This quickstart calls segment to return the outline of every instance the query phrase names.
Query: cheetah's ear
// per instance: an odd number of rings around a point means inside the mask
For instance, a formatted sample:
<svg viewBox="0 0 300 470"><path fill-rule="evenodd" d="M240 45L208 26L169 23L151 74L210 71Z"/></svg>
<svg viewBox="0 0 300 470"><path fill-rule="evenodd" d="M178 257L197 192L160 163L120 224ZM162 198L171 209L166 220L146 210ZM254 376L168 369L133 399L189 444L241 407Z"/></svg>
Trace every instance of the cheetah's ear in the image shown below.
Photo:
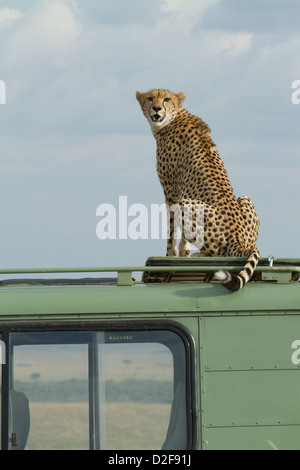
<svg viewBox="0 0 300 470"><path fill-rule="evenodd" d="M139 91L136 92L136 97L139 102L141 102L142 96L145 94Z"/></svg>
<svg viewBox="0 0 300 470"><path fill-rule="evenodd" d="M181 93L177 93L176 96L178 100L179 104L181 104L185 101L186 97L186 94L183 92L179 92Z"/></svg>

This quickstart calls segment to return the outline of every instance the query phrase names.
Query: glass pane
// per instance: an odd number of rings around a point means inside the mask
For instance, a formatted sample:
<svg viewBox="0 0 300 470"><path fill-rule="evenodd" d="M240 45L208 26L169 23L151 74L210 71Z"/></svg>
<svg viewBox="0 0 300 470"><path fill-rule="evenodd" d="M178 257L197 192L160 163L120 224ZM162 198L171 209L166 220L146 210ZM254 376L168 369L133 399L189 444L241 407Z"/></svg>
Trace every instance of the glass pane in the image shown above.
<svg viewBox="0 0 300 470"><path fill-rule="evenodd" d="M106 334L106 341L104 355L104 369L106 400L106 443L108 449L149 449L153 450L165 448L184 449L186 445L186 417L184 345L176 334L166 331L162 333L139 332L113 333ZM178 424L175 431L174 422Z"/></svg>
<svg viewBox="0 0 300 470"><path fill-rule="evenodd" d="M6 349L5 344L2 339L2 335L0 333L0 403L2 403L2 364L5 364L6 360ZM2 412L2 408L0 405L0 441L1 443L1 438L2 422L2 418L1 414Z"/></svg>
<svg viewBox="0 0 300 470"><path fill-rule="evenodd" d="M88 368L88 349L87 344L46 344L15 345L13 353L13 381L10 394L12 412L10 434L17 433L17 446L11 441L11 449L24 445L28 431L25 423L30 419L30 430L25 449L89 449ZM50 334L34 333L35 341L51 340ZM33 335L27 337L29 342L33 342ZM56 341L59 341L59 333L55 333ZM26 336L22 334L22 341L26 341Z"/></svg>

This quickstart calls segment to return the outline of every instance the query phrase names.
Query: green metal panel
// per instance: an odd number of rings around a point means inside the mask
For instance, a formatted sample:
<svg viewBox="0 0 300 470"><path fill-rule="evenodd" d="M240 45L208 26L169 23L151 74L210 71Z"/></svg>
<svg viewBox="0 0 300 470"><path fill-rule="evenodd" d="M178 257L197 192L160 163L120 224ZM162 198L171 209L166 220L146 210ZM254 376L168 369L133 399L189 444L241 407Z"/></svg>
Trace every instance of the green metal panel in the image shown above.
<svg viewBox="0 0 300 470"><path fill-rule="evenodd" d="M232 293L222 286L211 283L207 287L204 285L198 290L197 304L197 308L204 313L209 312L224 313L228 312L232 315L232 312L240 313L252 311L271 312L273 313L292 310L299 310L300 302L300 283L284 284L261 282L247 283L244 288L239 291Z"/></svg>
<svg viewBox="0 0 300 470"><path fill-rule="evenodd" d="M293 352L292 345L294 340L300 339L300 309L297 315L265 315L259 316L255 315L223 317L205 318L205 364L206 370L246 370L269 369L293 369L297 368L292 362L291 357Z"/></svg>
<svg viewBox="0 0 300 470"><path fill-rule="evenodd" d="M276 438L276 445L280 448L300 448L300 372L298 364L294 364L292 360L294 340L300 340L300 311L299 315L267 316L230 316L205 318L200 322L202 355L202 403L203 429L202 442L204 448L230 448L235 449L268 448L268 439Z"/></svg>
<svg viewBox="0 0 300 470"><path fill-rule="evenodd" d="M248 315L248 311L265 313L266 312L281 313L285 311L295 312L299 311L300 297L300 283L278 285L274 284L254 283L245 286L241 292L229 293L221 284L204 284L193 282L179 282L181 283L122 286L70 286L46 287L42 286L14 287L0 287L0 318L7 319L18 316L61 315L80 315L97 314L101 315L110 314L127 314L168 313L187 312L195 315L204 314L244 314Z"/></svg>
<svg viewBox="0 0 300 470"><path fill-rule="evenodd" d="M206 381L207 396L206 400L207 414L207 427L242 426L289 425L300 425L300 371L275 370L277 371L262 370L264 371L247 371L217 372L207 374Z"/></svg>
<svg viewBox="0 0 300 470"><path fill-rule="evenodd" d="M204 448L208 450L272 450L272 445L276 446L276 448L284 450L294 449L299 450L300 446L300 426L283 426L279 427L273 426L257 426L255 427L248 427L244 428L240 427L205 429L203 434Z"/></svg>

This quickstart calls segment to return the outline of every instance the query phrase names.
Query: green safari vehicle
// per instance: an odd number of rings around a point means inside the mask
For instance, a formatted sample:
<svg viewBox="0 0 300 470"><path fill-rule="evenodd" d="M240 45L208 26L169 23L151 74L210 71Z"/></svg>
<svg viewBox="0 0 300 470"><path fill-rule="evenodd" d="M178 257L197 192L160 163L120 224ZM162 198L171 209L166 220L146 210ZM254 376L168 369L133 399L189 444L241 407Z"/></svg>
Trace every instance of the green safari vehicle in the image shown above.
<svg viewBox="0 0 300 470"><path fill-rule="evenodd" d="M300 449L300 259L261 258L252 279L241 291L231 293L218 281L212 280L214 271L221 269L239 271L245 262L245 258L181 258L153 257L147 260L145 266L88 268L1 270L0 293L1 425L1 445L4 450L39 449L86 449L133 450L146 449L164 451L202 449Z"/></svg>

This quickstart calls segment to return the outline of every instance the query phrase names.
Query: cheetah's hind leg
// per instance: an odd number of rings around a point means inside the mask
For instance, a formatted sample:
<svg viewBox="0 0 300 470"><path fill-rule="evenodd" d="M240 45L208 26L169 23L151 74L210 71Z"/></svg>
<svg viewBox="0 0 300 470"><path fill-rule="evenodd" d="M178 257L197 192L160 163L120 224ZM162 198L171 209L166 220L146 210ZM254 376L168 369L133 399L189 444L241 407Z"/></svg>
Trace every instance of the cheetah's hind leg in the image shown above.
<svg viewBox="0 0 300 470"><path fill-rule="evenodd" d="M248 233L251 234L251 243L255 246L258 236L259 228L260 224L258 216L255 207L250 198L246 196L242 196L237 199L237 201L240 207L241 213L244 219L244 220L248 222Z"/></svg>

